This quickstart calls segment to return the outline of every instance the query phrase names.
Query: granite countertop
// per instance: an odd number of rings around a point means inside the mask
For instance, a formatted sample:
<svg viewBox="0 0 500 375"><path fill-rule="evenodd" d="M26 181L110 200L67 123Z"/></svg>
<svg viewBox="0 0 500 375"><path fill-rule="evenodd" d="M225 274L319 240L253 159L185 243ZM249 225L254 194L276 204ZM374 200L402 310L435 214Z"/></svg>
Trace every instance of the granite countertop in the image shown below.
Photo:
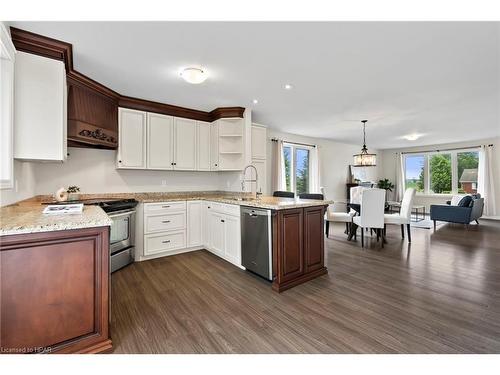
<svg viewBox="0 0 500 375"><path fill-rule="evenodd" d="M92 227L109 226L112 222L104 211L99 206L84 206L82 214L50 215L44 215L42 212L45 207L39 199L33 198L32 199L8 206L0 208L0 236L41 232L88 228Z"/></svg>
<svg viewBox="0 0 500 375"><path fill-rule="evenodd" d="M205 200L218 202L228 204L232 204L277 210L302 207L318 206L332 204L332 200L308 200L267 196L262 196L258 199L244 200L241 198L249 198L251 194L247 193L218 191L189 191L185 192L151 192L129 193L113 193L91 194L81 194L80 198L83 200L110 199L135 199L142 203L168 202L175 201ZM37 199L43 202L53 202L52 196L38 196Z"/></svg>
<svg viewBox="0 0 500 375"><path fill-rule="evenodd" d="M44 215L42 212L47 203L53 203L53 197L48 195L40 195L11 205L0 208L0 236L7 235L54 231L104 226L111 225L111 221L106 213L99 206L85 205L82 214L70 215ZM308 200L265 196L249 200L243 198L249 198L249 193L215 191L199 191L197 192L161 192L85 194L81 195L81 200L134 199L142 203L147 203L189 200L204 200L236 205L277 210L328 205L334 201Z"/></svg>

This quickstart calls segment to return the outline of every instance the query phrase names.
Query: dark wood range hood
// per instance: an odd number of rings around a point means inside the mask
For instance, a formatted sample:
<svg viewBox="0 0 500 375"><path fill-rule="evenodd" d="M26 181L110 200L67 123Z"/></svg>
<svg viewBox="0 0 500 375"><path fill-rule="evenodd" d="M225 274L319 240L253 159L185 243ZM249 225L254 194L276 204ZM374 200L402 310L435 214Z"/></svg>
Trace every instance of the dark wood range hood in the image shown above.
<svg viewBox="0 0 500 375"><path fill-rule="evenodd" d="M131 97L123 96L73 69L72 44L23 30L11 27L11 38L17 50L63 61L66 67L68 91L68 127L67 132L68 146L112 149L116 149L118 145L118 106L128 108L186 118L209 122L222 118L237 117L243 117L244 107L221 107L208 112L161 103Z"/></svg>

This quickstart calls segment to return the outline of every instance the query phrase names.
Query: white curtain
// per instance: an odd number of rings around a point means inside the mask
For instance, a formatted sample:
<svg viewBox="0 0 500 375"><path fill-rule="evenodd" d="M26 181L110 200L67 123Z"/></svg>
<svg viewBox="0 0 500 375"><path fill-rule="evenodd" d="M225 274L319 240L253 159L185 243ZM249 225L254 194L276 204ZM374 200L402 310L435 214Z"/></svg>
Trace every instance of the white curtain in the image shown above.
<svg viewBox="0 0 500 375"><path fill-rule="evenodd" d="M310 164L311 171L310 172L310 193L321 193L320 180L320 162L318 145L310 150L311 163Z"/></svg>
<svg viewBox="0 0 500 375"><path fill-rule="evenodd" d="M478 191L484 199L484 210L483 212L485 216L497 216L496 203L496 196L494 180L495 179L494 170L493 145L482 145L481 147L479 159L478 184Z"/></svg>
<svg viewBox="0 0 500 375"><path fill-rule="evenodd" d="M399 202L403 200L402 199L404 195L404 166L403 159L404 161L403 154L401 153L396 153L396 185L395 190L396 188L396 193L395 200Z"/></svg>
<svg viewBox="0 0 500 375"><path fill-rule="evenodd" d="M286 186L285 167L283 149L283 141L279 139L273 142L273 148L272 181L272 191L282 191L286 190Z"/></svg>

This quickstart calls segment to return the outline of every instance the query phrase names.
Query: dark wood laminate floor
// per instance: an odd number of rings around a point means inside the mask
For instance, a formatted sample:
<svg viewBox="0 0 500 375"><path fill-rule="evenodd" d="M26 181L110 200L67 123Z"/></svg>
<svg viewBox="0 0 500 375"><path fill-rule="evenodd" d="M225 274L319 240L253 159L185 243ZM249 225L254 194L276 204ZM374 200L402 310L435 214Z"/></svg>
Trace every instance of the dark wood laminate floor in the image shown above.
<svg viewBox="0 0 500 375"><path fill-rule="evenodd" d="M368 241L368 248L362 250L359 242L346 242L343 225L334 225L329 238L325 241L327 266L329 274L280 294L274 293L268 283L235 267L204 250L134 264L112 275L112 336L115 353L500 353L500 225L483 220L480 226L471 226L467 232L461 225L443 225L436 231L414 228L412 245L400 240L400 229L396 226L388 226L388 244L382 250L374 238Z"/></svg>

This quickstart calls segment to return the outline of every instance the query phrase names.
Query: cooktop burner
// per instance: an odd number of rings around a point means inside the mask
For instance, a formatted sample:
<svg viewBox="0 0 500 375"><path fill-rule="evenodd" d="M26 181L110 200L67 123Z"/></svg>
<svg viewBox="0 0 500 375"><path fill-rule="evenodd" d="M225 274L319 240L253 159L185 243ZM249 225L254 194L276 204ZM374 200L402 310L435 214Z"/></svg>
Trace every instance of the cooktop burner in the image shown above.
<svg viewBox="0 0 500 375"><path fill-rule="evenodd" d="M82 203L85 205L97 205L101 207L105 212L112 212L124 210L133 208L139 203L134 199L110 198L94 198L88 199L69 201L59 202L49 202L44 204L71 204Z"/></svg>
<svg viewBox="0 0 500 375"><path fill-rule="evenodd" d="M94 204L99 206L106 212L111 212L134 208L138 203L135 199L116 199L112 200L100 201L93 203ZM86 204L90 204L88 203L83 203Z"/></svg>

